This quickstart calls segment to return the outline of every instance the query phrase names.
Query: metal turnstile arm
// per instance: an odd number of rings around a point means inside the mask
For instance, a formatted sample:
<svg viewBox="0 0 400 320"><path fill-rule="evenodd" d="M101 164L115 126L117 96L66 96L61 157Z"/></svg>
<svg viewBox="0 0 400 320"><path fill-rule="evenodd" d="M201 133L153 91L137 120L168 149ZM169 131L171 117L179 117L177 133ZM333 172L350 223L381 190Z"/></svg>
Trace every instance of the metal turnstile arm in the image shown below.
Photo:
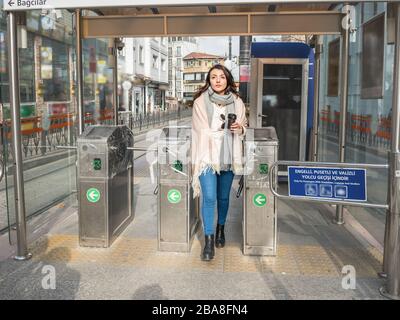
<svg viewBox="0 0 400 320"><path fill-rule="evenodd" d="M239 187L237 192L236 197L239 198L243 189L244 181L244 175L242 175L240 180L239 183Z"/></svg>

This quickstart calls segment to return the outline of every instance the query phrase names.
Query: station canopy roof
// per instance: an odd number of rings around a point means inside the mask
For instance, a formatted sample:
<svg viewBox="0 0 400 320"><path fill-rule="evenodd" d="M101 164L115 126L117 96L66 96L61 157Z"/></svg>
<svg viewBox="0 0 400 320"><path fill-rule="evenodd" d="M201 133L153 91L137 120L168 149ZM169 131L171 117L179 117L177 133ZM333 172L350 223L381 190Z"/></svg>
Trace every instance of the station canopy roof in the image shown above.
<svg viewBox="0 0 400 320"><path fill-rule="evenodd" d="M343 13L335 8L343 1L324 1L284 0L268 1L254 0L250 1L234 0L203 1L199 0L70 0L4 0L4 10L13 11L40 9L86 9L83 19L83 37L89 38L106 37L164 36L187 35L197 36L216 35L254 35L277 34L340 34ZM87 13L91 11L96 14Z"/></svg>

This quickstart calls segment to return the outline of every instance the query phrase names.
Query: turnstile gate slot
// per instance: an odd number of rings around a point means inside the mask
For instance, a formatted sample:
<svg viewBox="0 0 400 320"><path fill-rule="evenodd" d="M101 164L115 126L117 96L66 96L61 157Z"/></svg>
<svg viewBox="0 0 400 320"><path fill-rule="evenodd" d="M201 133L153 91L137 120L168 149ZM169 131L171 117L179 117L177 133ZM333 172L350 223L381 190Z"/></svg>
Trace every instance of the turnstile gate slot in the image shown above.
<svg viewBox="0 0 400 320"><path fill-rule="evenodd" d="M245 156L246 161L244 179L244 190L243 205L244 209L243 220L243 253L246 255L276 255L276 237L277 227L276 203L275 198L269 189L268 170L278 158L278 140L276 134L275 128L271 127L265 128L248 128L244 142Z"/></svg>
<svg viewBox="0 0 400 320"><path fill-rule="evenodd" d="M163 134L158 143L158 219L158 249L162 251L189 252L193 238L199 222L199 209L198 198L193 199L193 191L191 185L191 164L190 160L191 144L191 127L167 127L163 129Z"/></svg>
<svg viewBox="0 0 400 320"><path fill-rule="evenodd" d="M133 134L127 126L101 126L90 126L77 138L78 163L79 219L79 242L81 246L108 247L134 218L133 205L133 151L127 148L133 146Z"/></svg>

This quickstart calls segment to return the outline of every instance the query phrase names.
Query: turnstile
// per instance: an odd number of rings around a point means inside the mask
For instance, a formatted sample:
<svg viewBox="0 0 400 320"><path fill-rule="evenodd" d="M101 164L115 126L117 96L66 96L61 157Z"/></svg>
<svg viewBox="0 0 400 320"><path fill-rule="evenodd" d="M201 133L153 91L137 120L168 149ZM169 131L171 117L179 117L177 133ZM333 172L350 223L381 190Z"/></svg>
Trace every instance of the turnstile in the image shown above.
<svg viewBox="0 0 400 320"><path fill-rule="evenodd" d="M163 128L162 136L159 140L158 145L158 250L162 251L189 252L195 232L199 223L199 198L193 199L193 191L191 186L192 168L190 160L191 144L191 127L170 127Z"/></svg>
<svg viewBox="0 0 400 320"><path fill-rule="evenodd" d="M133 207L133 151L126 148L133 147L133 135L130 129L125 126L100 125L98 126L90 126L77 138L78 161L79 227L79 242L81 246L108 247L132 220L134 216Z"/></svg>
<svg viewBox="0 0 400 320"><path fill-rule="evenodd" d="M277 219L277 206L276 201L269 188L268 172L273 163L278 160L278 141L274 127L268 127L264 128L248 128L245 138L244 145L244 152L246 163L244 172L243 221L243 253L246 255L276 255ZM277 181L277 177L273 180Z"/></svg>

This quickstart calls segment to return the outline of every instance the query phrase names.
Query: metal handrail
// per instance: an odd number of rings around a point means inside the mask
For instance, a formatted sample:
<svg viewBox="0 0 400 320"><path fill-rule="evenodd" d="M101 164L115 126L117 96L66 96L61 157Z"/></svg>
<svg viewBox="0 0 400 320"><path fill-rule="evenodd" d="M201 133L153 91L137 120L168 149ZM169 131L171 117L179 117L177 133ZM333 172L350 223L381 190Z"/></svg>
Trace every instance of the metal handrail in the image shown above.
<svg viewBox="0 0 400 320"><path fill-rule="evenodd" d="M279 165L307 166L310 167L316 166L321 167L329 167L352 168L360 168L364 169L368 168L377 169L388 169L390 165L386 164L372 164L350 163L339 163L317 162L290 161L289 161L276 161L271 167L269 173L269 186L271 191L276 198L282 199L309 202L313 202L329 204L334 204L350 206L354 206L376 208L389 209L389 204L376 204L360 202L356 202L343 200L335 200L325 199L311 198L300 196L291 196L279 194L274 188L274 174L275 168Z"/></svg>
<svg viewBox="0 0 400 320"><path fill-rule="evenodd" d="M77 146L55 146L57 150L58 149L66 149L73 150L77 149Z"/></svg>
<svg viewBox="0 0 400 320"><path fill-rule="evenodd" d="M151 148L135 147L127 147L128 150L139 151L147 151L158 152L158 149Z"/></svg>

